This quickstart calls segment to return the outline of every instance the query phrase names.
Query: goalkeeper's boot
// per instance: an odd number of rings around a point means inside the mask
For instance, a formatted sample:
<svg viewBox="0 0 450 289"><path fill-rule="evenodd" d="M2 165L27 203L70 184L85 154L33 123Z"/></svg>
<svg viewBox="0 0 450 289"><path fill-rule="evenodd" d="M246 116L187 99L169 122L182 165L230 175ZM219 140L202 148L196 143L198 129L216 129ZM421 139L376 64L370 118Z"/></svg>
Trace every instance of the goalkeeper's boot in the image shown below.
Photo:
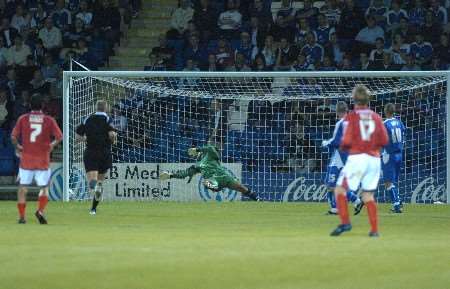
<svg viewBox="0 0 450 289"><path fill-rule="evenodd" d="M20 218L18 221L18 224L26 224L26 220L24 218Z"/></svg>
<svg viewBox="0 0 450 289"><path fill-rule="evenodd" d="M215 192L219 192L220 190L220 189L217 183L210 180L204 180L204 182L203 183L206 188L210 190Z"/></svg>
<svg viewBox="0 0 450 289"><path fill-rule="evenodd" d="M330 234L330 236L338 236L345 232L350 231L351 231L352 227L352 225L350 224L341 224L337 226L335 230L333 230Z"/></svg>
<svg viewBox="0 0 450 289"><path fill-rule="evenodd" d="M172 173L171 173L167 171L162 171L164 172L161 172L160 176L160 180L167 180L171 178L172 177Z"/></svg>
<svg viewBox="0 0 450 289"><path fill-rule="evenodd" d="M91 215L96 215L96 209L91 209L89 213Z"/></svg>
<svg viewBox="0 0 450 289"><path fill-rule="evenodd" d="M37 210L35 213L35 215L38 220L40 224L48 224L48 223L45 217L41 211Z"/></svg>
<svg viewBox="0 0 450 289"><path fill-rule="evenodd" d="M371 237L376 237L374 238L379 237L379 233L377 232L369 232L368 236Z"/></svg>
<svg viewBox="0 0 450 289"><path fill-rule="evenodd" d="M360 200L360 203L356 204L354 208L354 215L358 215L362 210L364 206L364 202Z"/></svg>

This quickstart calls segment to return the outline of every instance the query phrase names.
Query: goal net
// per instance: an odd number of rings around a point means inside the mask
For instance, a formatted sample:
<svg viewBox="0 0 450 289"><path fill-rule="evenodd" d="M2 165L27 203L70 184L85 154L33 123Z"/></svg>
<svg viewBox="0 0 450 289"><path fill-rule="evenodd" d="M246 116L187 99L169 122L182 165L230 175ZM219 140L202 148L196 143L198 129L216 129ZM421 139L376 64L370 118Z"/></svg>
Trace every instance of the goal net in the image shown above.
<svg viewBox="0 0 450 289"><path fill-rule="evenodd" d="M95 112L95 102L105 98L111 105L110 116L118 133L118 141L112 151L114 164L104 184L105 198L111 200L234 201L245 200L241 195L228 189L215 193L203 187L200 174L190 181L175 179L160 182L159 175L164 170L172 171L185 169L196 162L186 154L188 149L212 143L218 148L223 164L230 173L264 199L277 202L292 201L326 201L325 175L331 152L322 148L322 141L330 138L337 120L335 109L337 101L346 101L351 108L351 92L356 84L366 84L374 94L370 107L382 115L382 107L389 102L395 103L397 110L396 116L402 120L407 128L406 133L404 159L399 182L400 195L404 202L427 203L447 200L447 119L448 75L444 73L382 72L238 73L140 72L65 72L65 128L64 161L65 199L89 199L83 164L84 143L75 140L75 129L86 117ZM377 196L378 202L389 201L381 180Z"/></svg>

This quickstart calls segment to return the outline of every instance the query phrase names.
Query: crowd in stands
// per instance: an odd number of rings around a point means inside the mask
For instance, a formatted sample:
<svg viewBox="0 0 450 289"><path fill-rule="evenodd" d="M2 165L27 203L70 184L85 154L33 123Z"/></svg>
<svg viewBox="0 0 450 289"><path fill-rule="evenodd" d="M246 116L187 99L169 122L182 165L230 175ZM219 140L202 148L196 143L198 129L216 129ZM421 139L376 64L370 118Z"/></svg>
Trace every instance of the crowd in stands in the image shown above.
<svg viewBox="0 0 450 289"><path fill-rule="evenodd" d="M71 58L92 69L106 65L108 57L114 54L114 50L120 42L122 28L129 23L133 17L137 15L140 5L139 0L121 0L117 3L111 0L0 0L0 7L0 140L0 149L7 145L8 135L18 117L30 110L30 96L36 93L41 94L44 100L43 111L56 118L60 124L62 120L62 70L69 70Z"/></svg>
<svg viewBox="0 0 450 289"><path fill-rule="evenodd" d="M323 1L304 0L301 8L295 9L292 0L281 0L281 7L272 12L272 0L179 0L179 7L174 10L168 32L160 36L160 45L152 49L145 70L230 71L295 71L318 70L322 71L343 70L437 70L448 69L450 64L450 52L448 15L450 6L450 0L329 0Z"/></svg>

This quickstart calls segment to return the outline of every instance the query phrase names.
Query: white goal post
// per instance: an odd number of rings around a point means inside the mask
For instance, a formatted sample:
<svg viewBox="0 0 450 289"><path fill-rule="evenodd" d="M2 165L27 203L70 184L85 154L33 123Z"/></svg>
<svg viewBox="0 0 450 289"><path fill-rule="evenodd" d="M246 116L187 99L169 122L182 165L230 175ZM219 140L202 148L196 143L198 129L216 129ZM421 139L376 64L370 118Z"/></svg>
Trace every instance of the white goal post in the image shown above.
<svg viewBox="0 0 450 289"><path fill-rule="evenodd" d="M187 147L203 145L212 140L219 149L226 168L246 185L266 199L272 201L326 201L324 179L330 154L319 146L321 141L330 137L337 119L334 112L336 101L341 100L350 103L351 89L357 84L366 84L375 96L371 106L381 114L384 103L395 102L399 116L407 127L404 160L399 188L402 199L406 202L417 203L450 202L450 143L447 139L450 134L450 71L372 71L292 72L164 72L142 71L65 71L63 81L63 155L63 201L88 199L82 162L84 144L75 140L74 130L81 121L95 111L95 100L106 99L111 105L111 116L118 127L119 141L113 148L114 167L105 183L107 193L105 197L110 200L179 201L241 201L240 195L230 191L213 193L202 187L197 177L189 184L182 180L160 181L157 177L161 170L185 169L195 161L186 155ZM377 197L380 202L388 201L381 181Z"/></svg>

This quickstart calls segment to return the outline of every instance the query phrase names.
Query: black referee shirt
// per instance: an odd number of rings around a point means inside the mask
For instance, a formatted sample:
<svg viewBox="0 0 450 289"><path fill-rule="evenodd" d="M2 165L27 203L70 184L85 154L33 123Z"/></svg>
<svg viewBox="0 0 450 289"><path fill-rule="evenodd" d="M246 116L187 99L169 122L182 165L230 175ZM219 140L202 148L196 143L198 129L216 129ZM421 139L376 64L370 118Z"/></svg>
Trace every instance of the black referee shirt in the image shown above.
<svg viewBox="0 0 450 289"><path fill-rule="evenodd" d="M112 125L112 119L108 117L107 113L101 112L96 112L85 119L84 122L77 127L76 131L77 135L86 136L86 148L88 151L105 152L111 152L111 141L109 137L109 131L116 131Z"/></svg>

